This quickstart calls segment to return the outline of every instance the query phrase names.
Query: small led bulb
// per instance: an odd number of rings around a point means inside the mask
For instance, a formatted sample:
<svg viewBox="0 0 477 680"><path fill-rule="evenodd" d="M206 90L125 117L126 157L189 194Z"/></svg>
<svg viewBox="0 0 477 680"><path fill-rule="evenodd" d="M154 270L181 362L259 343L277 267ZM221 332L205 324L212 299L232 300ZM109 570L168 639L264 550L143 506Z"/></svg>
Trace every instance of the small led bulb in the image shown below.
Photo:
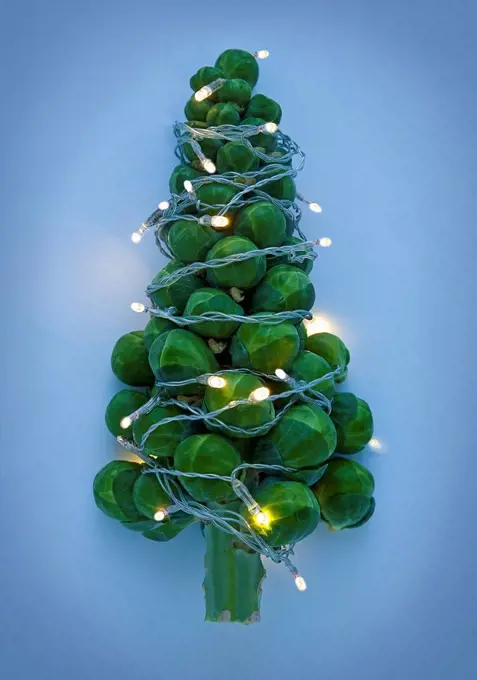
<svg viewBox="0 0 477 680"><path fill-rule="evenodd" d="M208 87L209 86L205 86L201 88L194 94L194 96L195 100L199 102L200 102L208 98L213 92L212 88Z"/></svg>
<svg viewBox="0 0 477 680"><path fill-rule="evenodd" d="M260 50L258 51L253 53L253 57L254 56L259 59L265 59L269 57L270 53L268 50Z"/></svg>
<svg viewBox="0 0 477 680"><path fill-rule="evenodd" d="M262 387L255 389L249 396L249 400L253 402L260 402L267 399L270 395L270 390L266 387Z"/></svg>
<svg viewBox="0 0 477 680"><path fill-rule="evenodd" d="M281 368L277 368L275 371L275 375L280 379L282 380L286 380L288 377L287 373L282 369Z"/></svg>
<svg viewBox="0 0 477 680"><path fill-rule="evenodd" d="M159 209L164 211L168 209L170 205L171 204L167 201L161 201L158 205L158 207Z"/></svg>
<svg viewBox="0 0 477 680"><path fill-rule="evenodd" d="M154 513L154 520L158 521L156 522L161 522L165 519L167 515L167 511L165 509L161 509Z"/></svg>
<svg viewBox="0 0 477 680"><path fill-rule="evenodd" d="M303 577L298 574L294 577L296 588L300 591L304 591L308 588L306 582Z"/></svg>
<svg viewBox="0 0 477 680"><path fill-rule="evenodd" d="M315 202L310 202L309 205L310 210L313 212L317 213L321 213L322 211L322 207L321 209L320 205Z"/></svg>
<svg viewBox="0 0 477 680"><path fill-rule="evenodd" d="M304 324L306 329L307 336L313 335L317 333L327 332L331 332L330 330L331 326L329 322L326 318L319 316L315 316L310 320L304 320Z"/></svg>
<svg viewBox="0 0 477 680"><path fill-rule="evenodd" d="M328 237L324 237L319 239L319 245L322 247L327 247L331 246L332 242L332 240Z"/></svg>
<svg viewBox="0 0 477 680"><path fill-rule="evenodd" d="M272 122L267 122L263 127L265 131L271 134L275 133L278 129L278 125L276 123Z"/></svg>
<svg viewBox="0 0 477 680"><path fill-rule="evenodd" d="M270 526L270 519L269 515L265 512L261 510L262 511L260 511L254 515L254 520L256 524L264 528L266 528Z"/></svg>
<svg viewBox="0 0 477 680"><path fill-rule="evenodd" d="M227 217L223 216L212 216L211 220L211 224L213 227L222 228L227 227L229 224L229 220Z"/></svg>
<svg viewBox="0 0 477 680"><path fill-rule="evenodd" d="M185 190L189 193L194 193L194 189L191 181L189 180L185 180L184 182L184 186Z"/></svg>
<svg viewBox="0 0 477 680"><path fill-rule="evenodd" d="M225 387L226 383L225 379L219 376L211 376L207 379L207 383L210 387L219 389Z"/></svg>
<svg viewBox="0 0 477 680"><path fill-rule="evenodd" d="M216 172L216 166L210 159L206 158L202 161L202 164L205 170L210 174L212 174Z"/></svg>
<svg viewBox="0 0 477 680"><path fill-rule="evenodd" d="M376 438L372 438L369 442L369 446L374 450L376 451L380 451L384 448L380 440Z"/></svg>
<svg viewBox="0 0 477 680"><path fill-rule="evenodd" d="M142 239L142 234L137 231L136 231L131 234L131 241L136 244L140 243Z"/></svg>
<svg viewBox="0 0 477 680"><path fill-rule="evenodd" d="M120 422L120 426L121 428L125 429L129 428L132 423L132 419L128 416L123 418L122 418Z"/></svg>
<svg viewBox="0 0 477 680"><path fill-rule="evenodd" d="M135 302L133 302L130 306L131 310L138 313L141 313L145 311L145 305L141 303Z"/></svg>

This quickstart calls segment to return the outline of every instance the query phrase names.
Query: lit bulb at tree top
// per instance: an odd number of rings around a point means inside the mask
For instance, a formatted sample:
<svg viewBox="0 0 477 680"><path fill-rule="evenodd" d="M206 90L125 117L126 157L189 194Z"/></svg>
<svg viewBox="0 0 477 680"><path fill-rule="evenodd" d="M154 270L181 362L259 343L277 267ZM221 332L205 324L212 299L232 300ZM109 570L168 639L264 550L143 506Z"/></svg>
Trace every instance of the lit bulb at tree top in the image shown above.
<svg viewBox="0 0 477 680"><path fill-rule="evenodd" d="M323 332L331 332L330 330L331 326L328 320L322 316L318 315L313 315L313 318L310 320L304 320L305 329L308 336Z"/></svg>

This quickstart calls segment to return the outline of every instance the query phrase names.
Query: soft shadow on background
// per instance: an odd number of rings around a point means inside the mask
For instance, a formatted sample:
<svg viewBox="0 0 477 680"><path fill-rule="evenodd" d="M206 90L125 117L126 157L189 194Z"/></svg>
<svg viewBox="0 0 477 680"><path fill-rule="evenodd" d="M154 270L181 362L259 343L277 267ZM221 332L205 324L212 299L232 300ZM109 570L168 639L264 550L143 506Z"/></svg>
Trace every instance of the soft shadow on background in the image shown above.
<svg viewBox="0 0 477 680"><path fill-rule="evenodd" d="M2 3L2 65L5 71L1 113L5 163L2 185L2 447L0 521L2 525L1 672L7 680L149 679L340 678L375 680L468 678L476 673L476 451L475 187L477 182L476 3L415 0L269 3L132 2L54 1ZM108 367L111 348L120 335L139 326L129 307L163 263L151 237L133 247L128 235L168 193L167 180L174 164L171 123L182 116L190 75L229 47L270 50L271 58L262 65L258 90L279 100L284 110L282 128L307 151L308 161L298 183L303 194L324 205L322 215L306 214L302 227L310 237L331 236L334 246L323 253L313 273L318 307L340 331L352 352L349 386L373 405L377 435L389 446L387 454L361 456L376 477L377 513L360 531L331 534L323 527L297 548L297 563L310 588L298 594L285 568L271 567L264 588L261 624L249 627L203 624L203 543L196 526L165 546L130 533L96 511L91 494L93 474L116 453L102 420L105 406L117 387Z"/></svg>

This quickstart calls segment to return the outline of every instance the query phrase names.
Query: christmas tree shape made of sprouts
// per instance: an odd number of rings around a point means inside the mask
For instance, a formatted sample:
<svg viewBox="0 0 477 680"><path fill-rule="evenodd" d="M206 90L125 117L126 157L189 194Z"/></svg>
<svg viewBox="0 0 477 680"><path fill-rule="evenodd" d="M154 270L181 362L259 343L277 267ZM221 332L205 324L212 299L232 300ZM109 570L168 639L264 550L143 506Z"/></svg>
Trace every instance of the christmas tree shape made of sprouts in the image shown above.
<svg viewBox="0 0 477 680"><path fill-rule="evenodd" d="M328 332L307 335L305 324L316 298L309 276L318 247L330 245L329 239L307 240L299 227L301 212L297 199L318 213L320 207L297 194L295 180L306 159L299 146L279 129L282 113L279 103L263 95L251 93L258 80L258 59L266 54L233 49L221 53L214 66L201 67L189 82L193 92L185 107L186 123L175 123L177 165L170 176L170 195L131 237L135 243L151 230L162 253L170 260L146 289L150 304L133 303L133 310L151 315L144 331L133 331L121 337L113 348L112 372L127 386L113 397L106 410L107 429L141 462L119 460L108 463L94 478L94 499L104 513L151 540L164 543L199 521L206 541L204 584L207 620L249 623L259 620L261 587L266 559L286 565L300 591L307 587L292 561L294 545L313 532L322 519L333 531L360 526L370 518L374 509L374 480L366 468L348 457L366 447L373 434L372 414L366 402L343 390L350 354L341 339Z"/></svg>

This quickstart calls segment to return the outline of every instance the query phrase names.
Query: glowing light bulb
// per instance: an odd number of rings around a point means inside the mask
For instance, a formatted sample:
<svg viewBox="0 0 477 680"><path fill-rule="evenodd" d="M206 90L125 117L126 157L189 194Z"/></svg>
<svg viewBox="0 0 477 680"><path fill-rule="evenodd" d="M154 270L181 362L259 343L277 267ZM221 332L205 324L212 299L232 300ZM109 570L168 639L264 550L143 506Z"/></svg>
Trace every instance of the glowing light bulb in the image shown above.
<svg viewBox="0 0 477 680"><path fill-rule="evenodd" d="M154 520L158 521L156 522L161 522L165 519L167 515L167 511L164 509L159 509L154 515Z"/></svg>
<svg viewBox="0 0 477 680"><path fill-rule="evenodd" d="M330 332L331 327L329 321L323 317L314 315L312 320L304 320L306 331L308 336L323 332Z"/></svg>
<svg viewBox="0 0 477 680"><path fill-rule="evenodd" d="M122 418L120 422L120 426L121 428L125 429L129 428L132 423L132 419L128 416L123 418Z"/></svg>
<svg viewBox="0 0 477 680"><path fill-rule="evenodd" d="M158 207L159 209L164 211L168 209L170 205L171 204L167 201L161 201L158 205Z"/></svg>
<svg viewBox="0 0 477 680"><path fill-rule="evenodd" d="M211 221L211 225L214 227L223 228L228 226L229 224L229 220L227 217L223 216L212 216Z"/></svg>
<svg viewBox="0 0 477 680"><path fill-rule="evenodd" d="M254 52L252 55L259 59L265 59L269 57L270 53L268 50L261 50Z"/></svg>
<svg viewBox="0 0 477 680"><path fill-rule="evenodd" d="M140 243L142 239L142 234L137 231L136 231L131 234L131 241L136 244Z"/></svg>
<svg viewBox="0 0 477 680"><path fill-rule="evenodd" d="M212 174L216 172L216 166L210 159L206 158L202 161L202 164L205 170L210 174Z"/></svg>
<svg viewBox="0 0 477 680"><path fill-rule="evenodd" d="M185 180L184 182L184 186L185 190L189 193L193 193L194 191L193 185L192 184L190 180Z"/></svg>
<svg viewBox="0 0 477 680"><path fill-rule="evenodd" d="M199 102L203 101L211 95L213 91L210 87L206 86L200 88L194 95L195 100Z"/></svg>
<svg viewBox="0 0 477 680"><path fill-rule="evenodd" d="M377 438L372 438L369 442L368 444L373 450L377 451L381 451L383 450L383 446L382 442L378 439Z"/></svg>
<svg viewBox="0 0 477 680"><path fill-rule="evenodd" d="M207 379L207 383L210 387L219 389L225 387L226 383L225 379L219 376L211 376Z"/></svg>
<svg viewBox="0 0 477 680"><path fill-rule="evenodd" d="M254 515L254 520L256 524L263 528L268 528L270 525L270 517L267 513L262 510L259 511L259 512Z"/></svg>
<svg viewBox="0 0 477 680"><path fill-rule="evenodd" d="M133 302L130 306L131 310L138 313L141 313L145 311L145 305L141 303L135 302Z"/></svg>
<svg viewBox="0 0 477 680"><path fill-rule="evenodd" d="M308 588L306 582L303 577L298 574L297 574L294 579L295 583L296 586L299 591L304 591Z"/></svg>
<svg viewBox="0 0 477 680"><path fill-rule="evenodd" d="M253 402L260 402L267 399L270 395L270 390L266 387L262 387L255 389L249 396L249 400Z"/></svg>
<svg viewBox="0 0 477 680"><path fill-rule="evenodd" d="M319 245L322 247L327 247L331 246L332 242L332 240L328 237L324 237L319 239Z"/></svg>
<svg viewBox="0 0 477 680"><path fill-rule="evenodd" d="M275 133L278 129L278 125L276 123L272 122L267 122L263 127L265 131L271 134Z"/></svg>
<svg viewBox="0 0 477 680"><path fill-rule="evenodd" d="M309 205L310 210L313 212L317 213L321 213L322 211L322 207L321 209L320 205L315 202L310 202Z"/></svg>
<svg viewBox="0 0 477 680"><path fill-rule="evenodd" d="M277 368L275 371L275 375L280 379L282 380L286 380L288 377L287 373L282 369L281 368Z"/></svg>

